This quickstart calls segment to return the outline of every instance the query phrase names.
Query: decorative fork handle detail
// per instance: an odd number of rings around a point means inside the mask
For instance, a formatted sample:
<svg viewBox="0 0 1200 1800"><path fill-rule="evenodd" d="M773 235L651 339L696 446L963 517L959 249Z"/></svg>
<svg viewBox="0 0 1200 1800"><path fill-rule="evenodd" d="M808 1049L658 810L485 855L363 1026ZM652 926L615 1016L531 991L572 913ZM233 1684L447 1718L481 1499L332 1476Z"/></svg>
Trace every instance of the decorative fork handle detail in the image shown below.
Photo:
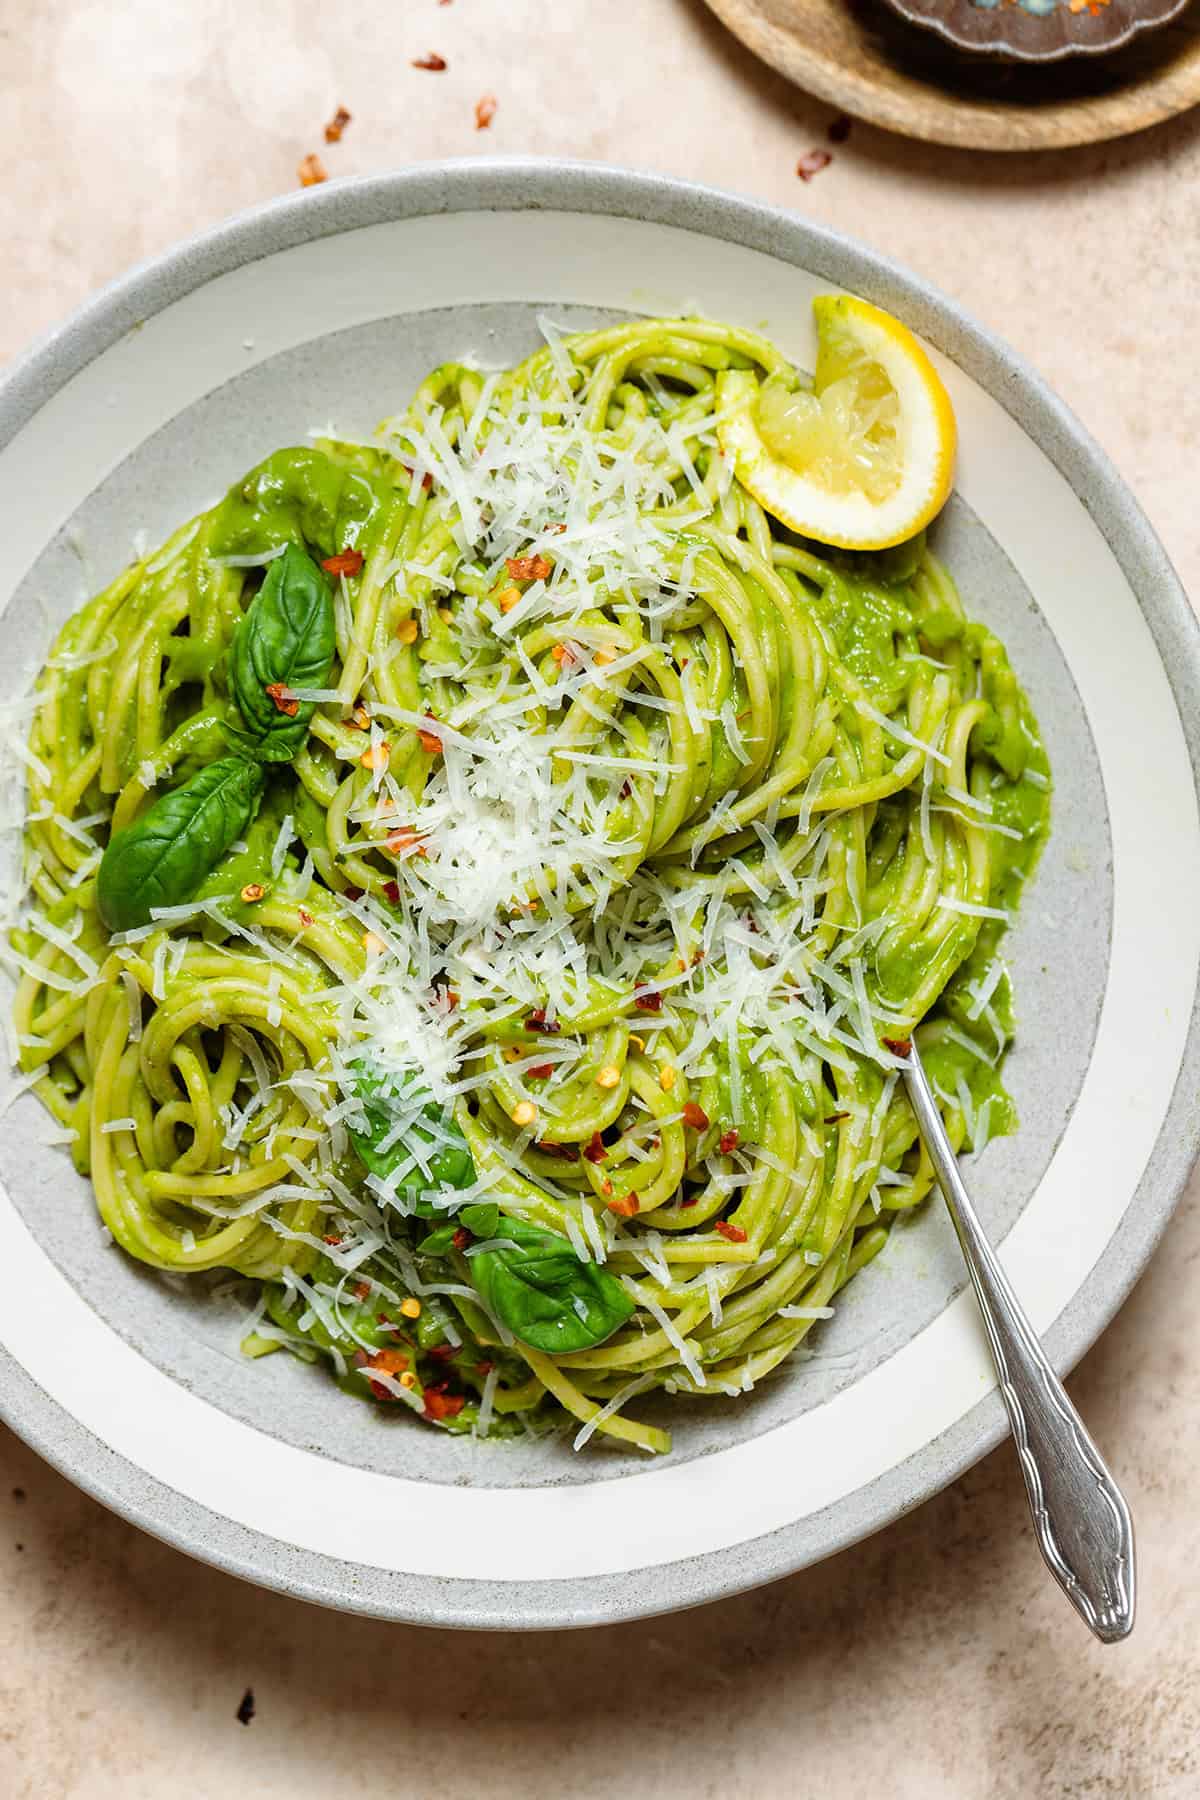
<svg viewBox="0 0 1200 1800"><path fill-rule="evenodd" d="M1135 1563L1132 1520L1126 1501L1047 1358L995 1254L967 1192L915 1044L906 1041L888 1046L904 1060L907 1092L959 1240L985 1324L1020 1461L1039 1547L1049 1568L1082 1618L1102 1642L1118 1642L1132 1631L1135 1607Z"/></svg>

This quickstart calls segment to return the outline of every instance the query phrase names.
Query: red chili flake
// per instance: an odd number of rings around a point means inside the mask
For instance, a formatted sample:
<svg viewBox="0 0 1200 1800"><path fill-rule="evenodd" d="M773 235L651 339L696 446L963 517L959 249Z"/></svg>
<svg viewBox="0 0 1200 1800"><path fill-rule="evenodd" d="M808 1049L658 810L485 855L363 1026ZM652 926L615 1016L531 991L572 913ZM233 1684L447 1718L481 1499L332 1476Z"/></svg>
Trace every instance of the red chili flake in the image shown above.
<svg viewBox="0 0 1200 1800"><path fill-rule="evenodd" d="M306 929L315 923L313 915L304 908L300 907L297 914L298 920L301 927Z"/></svg>
<svg viewBox="0 0 1200 1800"><path fill-rule="evenodd" d="M297 174L300 184L305 187L322 183L329 178L322 162L316 154L310 153L303 158L297 168Z"/></svg>
<svg viewBox="0 0 1200 1800"><path fill-rule="evenodd" d="M465 1396L446 1394L426 1389L423 1416L428 1419L438 1421L455 1417L461 1412L465 1404Z"/></svg>
<svg viewBox="0 0 1200 1800"><path fill-rule="evenodd" d="M406 826L391 831L386 838L386 848L392 855L397 856L409 850L415 849L418 855L425 856L427 852L422 840L422 835L414 827Z"/></svg>
<svg viewBox="0 0 1200 1800"><path fill-rule="evenodd" d="M448 66L446 60L436 53L429 53L426 57L412 60L412 67L429 72L443 72Z"/></svg>
<svg viewBox="0 0 1200 1800"><path fill-rule="evenodd" d="M536 1148L545 1154L568 1162L579 1162L580 1152L578 1145L567 1143L557 1143L546 1140L536 1142Z"/></svg>
<svg viewBox="0 0 1200 1800"><path fill-rule="evenodd" d="M383 885L382 891L385 899L393 906L397 906L400 901L400 889L397 881L391 880Z"/></svg>
<svg viewBox="0 0 1200 1800"><path fill-rule="evenodd" d="M494 95L485 95L478 100L475 107L475 122L477 131L490 127L497 110L497 101Z"/></svg>
<svg viewBox="0 0 1200 1800"><path fill-rule="evenodd" d="M527 1072L530 1077L536 1080L546 1080L552 1075L555 1065L551 1062L530 1066Z"/></svg>
<svg viewBox="0 0 1200 1800"><path fill-rule="evenodd" d="M698 1204L700 1196L697 1194L685 1199L681 1203L681 1207L685 1209L693 1207Z"/></svg>
<svg viewBox="0 0 1200 1800"><path fill-rule="evenodd" d="M418 729L418 736L422 749L431 755L440 755L443 750L443 744L440 736L434 732L426 729ZM434 721L434 715L427 711L425 716Z"/></svg>
<svg viewBox="0 0 1200 1800"><path fill-rule="evenodd" d="M823 1122L826 1124L832 1124L840 1122L846 1119L851 1115L846 1111L838 1111L825 1117Z"/></svg>
<svg viewBox="0 0 1200 1800"><path fill-rule="evenodd" d="M735 1128L723 1132L719 1140L719 1149L722 1154L729 1154L738 1146L740 1133Z"/></svg>
<svg viewBox="0 0 1200 1800"><path fill-rule="evenodd" d="M434 989L438 1001L444 1005L446 1011L453 1011L458 1007L460 1000L459 992L447 986L443 985Z"/></svg>
<svg viewBox="0 0 1200 1800"><path fill-rule="evenodd" d="M682 1108L683 1123L687 1126L698 1131L704 1131L709 1128L710 1122L708 1115L698 1104L692 1101L687 1101Z"/></svg>
<svg viewBox="0 0 1200 1800"><path fill-rule="evenodd" d="M421 485L423 490L428 491L432 489L433 483L433 478L432 473L427 471L422 478ZM402 464L402 466L410 478L414 475L415 471L411 466Z"/></svg>
<svg viewBox="0 0 1200 1800"><path fill-rule="evenodd" d="M506 558L506 567L511 580L544 580L549 577L552 567L550 561L542 555L536 554L531 556Z"/></svg>
<svg viewBox="0 0 1200 1800"><path fill-rule="evenodd" d="M455 1232L451 1241L453 1248L461 1252L467 1248L472 1240L472 1235L465 1227L460 1227Z"/></svg>
<svg viewBox="0 0 1200 1800"><path fill-rule="evenodd" d="M334 576L342 576L353 577L360 573L365 560L362 552L355 548L346 547L340 552L323 560L321 564L322 569Z"/></svg>
<svg viewBox="0 0 1200 1800"><path fill-rule="evenodd" d="M349 885L343 891L344 897L349 901L356 902L363 897L364 890L360 887Z"/></svg>
<svg viewBox="0 0 1200 1800"><path fill-rule="evenodd" d="M718 1220L715 1225L715 1230L727 1240L733 1243L744 1243L748 1241L747 1234L745 1230L725 1220Z"/></svg>
<svg viewBox="0 0 1200 1800"><path fill-rule="evenodd" d="M323 1240L327 1245L336 1246L341 1244L342 1240L340 1236L334 1235L325 1235Z"/></svg>
<svg viewBox="0 0 1200 1800"><path fill-rule="evenodd" d="M362 1348L356 1348L353 1354L353 1360L356 1366L360 1368L364 1367L367 1362L367 1353Z"/></svg>
<svg viewBox="0 0 1200 1800"><path fill-rule="evenodd" d="M555 1020L548 1020L544 1008L535 1009L527 1018L526 1023L527 1030L546 1035L559 1033L561 1029L560 1023Z"/></svg>
<svg viewBox="0 0 1200 1800"><path fill-rule="evenodd" d="M830 141L839 144L847 141L851 133L852 121L847 115L841 114L834 118L827 128L827 136Z"/></svg>
<svg viewBox="0 0 1200 1800"><path fill-rule="evenodd" d="M640 1212L640 1202L637 1194L632 1192L622 1198L617 1198L609 1201L606 1209L622 1217L634 1217Z"/></svg>
<svg viewBox="0 0 1200 1800"><path fill-rule="evenodd" d="M327 143L339 142L346 126L351 122L352 116L344 106L339 105L333 117L326 125L324 129L324 136Z"/></svg>
<svg viewBox="0 0 1200 1800"><path fill-rule="evenodd" d="M649 1013L656 1014L662 1010L663 998L661 992L651 991L635 996L635 1006L638 1010Z"/></svg>
<svg viewBox="0 0 1200 1800"><path fill-rule="evenodd" d="M911 1054L912 1046L911 1038L900 1039L890 1039L886 1038L882 1040L885 1047L895 1056L906 1059Z"/></svg>
<svg viewBox="0 0 1200 1800"><path fill-rule="evenodd" d="M390 1348L377 1351L368 1357L366 1366L393 1375L401 1373L409 1368L409 1356L402 1351Z"/></svg>
<svg viewBox="0 0 1200 1800"><path fill-rule="evenodd" d="M371 1293L371 1284L365 1280L357 1283L353 1290L354 1296L360 1300L366 1299Z"/></svg>
<svg viewBox="0 0 1200 1800"><path fill-rule="evenodd" d="M426 1353L430 1358L440 1362L450 1361L455 1353L455 1347L446 1343L429 1347Z"/></svg>
<svg viewBox="0 0 1200 1800"><path fill-rule="evenodd" d="M831 153L823 149L813 148L800 157L796 166L796 174L806 183L833 161Z"/></svg>
<svg viewBox="0 0 1200 1800"><path fill-rule="evenodd" d="M584 1147L583 1156L590 1162L594 1164L600 1164L608 1158L608 1151L603 1141L600 1131L595 1130L588 1144Z"/></svg>
<svg viewBox="0 0 1200 1800"><path fill-rule="evenodd" d="M479 1362L475 1366L476 1372L485 1376L491 1372L495 1366L493 1360L484 1360Z"/></svg>
<svg viewBox="0 0 1200 1800"><path fill-rule="evenodd" d="M264 690L279 712L289 717L297 716L299 708L299 700L284 682L267 683Z"/></svg>

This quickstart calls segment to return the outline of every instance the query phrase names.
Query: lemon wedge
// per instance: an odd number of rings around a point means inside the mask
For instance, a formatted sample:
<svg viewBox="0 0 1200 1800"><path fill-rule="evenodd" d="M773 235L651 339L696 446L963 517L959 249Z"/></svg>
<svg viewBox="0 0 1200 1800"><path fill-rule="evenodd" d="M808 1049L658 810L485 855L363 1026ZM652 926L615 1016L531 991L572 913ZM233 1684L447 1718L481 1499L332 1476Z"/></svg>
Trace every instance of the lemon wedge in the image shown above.
<svg viewBox="0 0 1200 1800"><path fill-rule="evenodd" d="M813 304L819 350L811 390L776 374L762 382L751 371L727 370L717 379L718 439L743 486L767 511L798 533L827 545L872 551L901 543L930 523L951 492L957 434L952 402L925 352L910 331L891 314L851 296L819 296Z"/></svg>

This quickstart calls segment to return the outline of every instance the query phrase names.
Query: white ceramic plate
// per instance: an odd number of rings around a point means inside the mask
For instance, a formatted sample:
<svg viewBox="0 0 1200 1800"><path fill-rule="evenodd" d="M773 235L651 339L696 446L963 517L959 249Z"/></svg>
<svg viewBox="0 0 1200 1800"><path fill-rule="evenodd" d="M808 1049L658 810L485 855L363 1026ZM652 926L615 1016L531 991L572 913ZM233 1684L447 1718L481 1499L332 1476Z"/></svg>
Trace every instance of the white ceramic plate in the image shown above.
<svg viewBox="0 0 1200 1800"><path fill-rule="evenodd" d="M697 310L766 331L801 362L811 362L810 296L840 286L891 308L923 334L951 391L962 434L958 495L937 530L971 611L1000 630L1034 699L1056 771L1055 833L1022 913L1014 954L1022 1033L1009 1068L1023 1130L988 1149L969 1174L1013 1279L1060 1367L1071 1365L1116 1310L1165 1224L1195 1152L1200 853L1195 781L1200 660L1194 619L1162 552L1117 475L1030 370L944 299L877 256L778 212L660 179L574 166L471 162L321 189L235 221L121 281L34 352L0 390L0 593L6 601L4 685L14 691L43 656L52 626L127 559L136 530L155 542L269 450L328 423L359 433L398 404L431 364L464 351L507 362L535 343L539 312L572 326L615 313ZM936 1206L896 1231L885 1255L854 1283L815 1355L743 1401L698 1404L677 1419L675 1453L656 1465L604 1450L473 1444L347 1403L321 1374L280 1358L252 1365L237 1357L235 1323L103 1246L87 1188L44 1141L40 1109L25 1095L0 1131L0 1410L15 1428L81 1485L154 1533L240 1574L333 1605L430 1623L525 1627L611 1620L680 1606L769 1579L844 1546L931 1494L994 1444L1004 1428L990 1363L947 1225Z"/></svg>

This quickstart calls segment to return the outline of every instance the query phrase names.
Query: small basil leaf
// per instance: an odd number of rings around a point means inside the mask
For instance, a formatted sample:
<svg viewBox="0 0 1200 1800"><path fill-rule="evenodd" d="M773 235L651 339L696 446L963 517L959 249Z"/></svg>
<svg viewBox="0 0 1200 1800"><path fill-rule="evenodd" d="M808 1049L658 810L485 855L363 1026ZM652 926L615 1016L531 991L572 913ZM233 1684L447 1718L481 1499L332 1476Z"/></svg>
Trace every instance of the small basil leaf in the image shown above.
<svg viewBox="0 0 1200 1800"><path fill-rule="evenodd" d="M270 565L260 590L235 630L230 655L230 686L239 711L259 755L269 761L290 761L305 742L316 703L288 698L288 690L323 687L328 683L336 646L333 602L330 586L324 574L300 548L290 544ZM274 689L286 711L271 696Z"/></svg>
<svg viewBox="0 0 1200 1800"><path fill-rule="evenodd" d="M567 1239L510 1217L501 1217L492 1235L512 1242L471 1257L471 1276L487 1306L521 1341L550 1355L587 1349L604 1341L633 1315L634 1301L608 1271L578 1258ZM466 1208L464 1222L473 1213L493 1209Z"/></svg>
<svg viewBox="0 0 1200 1800"><path fill-rule="evenodd" d="M461 1216L462 1222L476 1238L485 1240L497 1236L501 1217L499 1206L495 1203L473 1204L463 1209Z"/></svg>
<svg viewBox="0 0 1200 1800"><path fill-rule="evenodd" d="M209 872L244 833L257 808L263 785L263 769L242 757L229 756L210 763L180 787L161 796L143 815L111 838L98 870L96 893L101 918L110 931L127 930L151 923L151 909L182 904L195 897Z"/></svg>
<svg viewBox="0 0 1200 1800"><path fill-rule="evenodd" d="M461 1228L456 1220L436 1228L425 1236L418 1247L421 1254L430 1256L443 1257L454 1247L454 1240Z"/></svg>
<svg viewBox="0 0 1200 1800"><path fill-rule="evenodd" d="M431 1132L412 1122L404 1136L383 1148L403 1113L411 1109L416 1078L380 1071L361 1059L351 1065L353 1093L360 1103L361 1123L349 1117L346 1125L357 1152L368 1171L383 1181L391 1181L399 1169L406 1171L395 1192L405 1197L418 1217L443 1217L446 1209L423 1198L431 1189L468 1187L477 1179L473 1157L447 1109L431 1098L422 1108L422 1115L438 1128ZM414 1163L414 1153L419 1153L420 1161Z"/></svg>

